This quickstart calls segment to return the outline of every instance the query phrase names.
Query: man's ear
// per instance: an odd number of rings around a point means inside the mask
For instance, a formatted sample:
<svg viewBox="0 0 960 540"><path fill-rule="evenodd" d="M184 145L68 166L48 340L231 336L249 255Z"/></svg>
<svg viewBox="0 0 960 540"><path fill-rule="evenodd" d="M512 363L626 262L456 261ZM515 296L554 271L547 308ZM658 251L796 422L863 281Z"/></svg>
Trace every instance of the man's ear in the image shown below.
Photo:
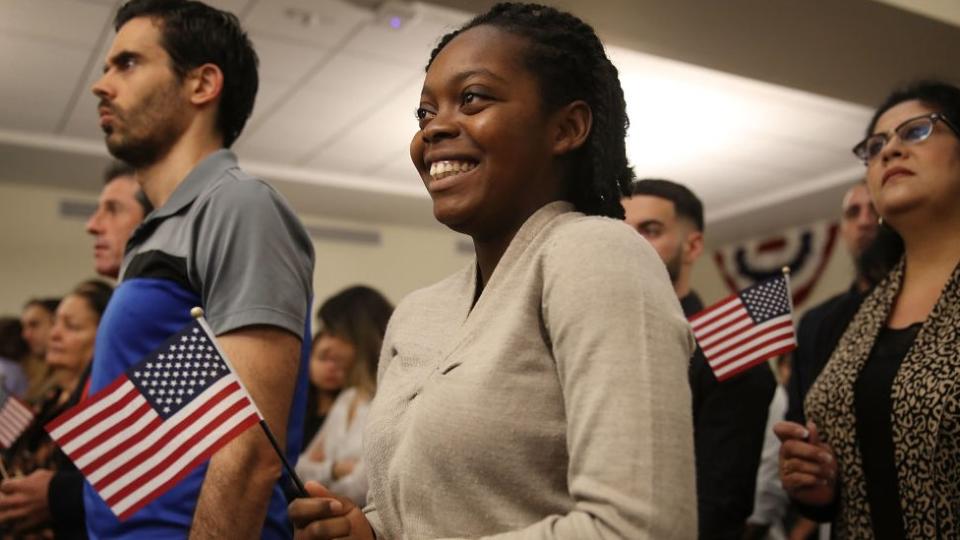
<svg viewBox="0 0 960 540"><path fill-rule="evenodd" d="M187 89L191 103L198 106L207 104L217 99L222 94L224 78L221 70L216 64L208 63L197 67L190 71L187 77Z"/></svg>
<svg viewBox="0 0 960 540"><path fill-rule="evenodd" d="M684 244L683 254L684 262L692 265L700 256L704 249L704 240L702 231L692 230L687 233L686 240Z"/></svg>
<svg viewBox="0 0 960 540"><path fill-rule="evenodd" d="M552 149L555 156L564 155L581 147L589 136L592 126L592 112L588 104L582 100L576 100L562 107L553 114L553 132Z"/></svg>

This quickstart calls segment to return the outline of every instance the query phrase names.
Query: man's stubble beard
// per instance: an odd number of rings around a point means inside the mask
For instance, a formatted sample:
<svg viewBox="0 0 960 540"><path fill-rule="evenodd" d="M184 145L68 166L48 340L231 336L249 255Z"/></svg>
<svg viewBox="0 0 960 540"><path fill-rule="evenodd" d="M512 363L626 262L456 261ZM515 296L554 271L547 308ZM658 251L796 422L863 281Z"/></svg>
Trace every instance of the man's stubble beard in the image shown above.
<svg viewBox="0 0 960 540"><path fill-rule="evenodd" d="M665 262L666 269L667 269L671 284L676 285L681 273L682 265L682 247L680 247L671 259Z"/></svg>
<svg viewBox="0 0 960 540"><path fill-rule="evenodd" d="M116 127L106 135L106 145L111 155L137 169L149 166L160 160L169 150L183 132L182 121L178 114L181 104L177 99L177 86L169 85L158 89L146 96L142 102L128 111L121 111L120 119L124 121L122 125L124 129L118 133Z"/></svg>

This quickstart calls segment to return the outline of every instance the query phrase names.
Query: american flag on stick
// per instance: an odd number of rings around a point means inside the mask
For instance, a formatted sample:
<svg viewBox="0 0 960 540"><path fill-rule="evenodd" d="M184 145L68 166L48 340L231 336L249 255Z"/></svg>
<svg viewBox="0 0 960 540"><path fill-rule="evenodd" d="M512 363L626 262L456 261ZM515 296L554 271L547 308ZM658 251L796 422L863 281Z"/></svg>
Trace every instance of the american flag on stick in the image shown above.
<svg viewBox="0 0 960 540"><path fill-rule="evenodd" d="M774 356L788 352L796 348L788 275L784 274L756 284L736 294L730 296L690 317L693 333L717 379L721 382Z"/></svg>
<svg viewBox="0 0 960 540"><path fill-rule="evenodd" d="M71 459L119 519L124 520L172 487L227 443L262 420L262 416L216 343L200 316L115 381L45 426L53 439Z"/></svg>
<svg viewBox="0 0 960 540"><path fill-rule="evenodd" d="M31 409L24 403L8 392L4 386L0 383L0 446L7 448L11 447L33 421L35 416Z"/></svg>

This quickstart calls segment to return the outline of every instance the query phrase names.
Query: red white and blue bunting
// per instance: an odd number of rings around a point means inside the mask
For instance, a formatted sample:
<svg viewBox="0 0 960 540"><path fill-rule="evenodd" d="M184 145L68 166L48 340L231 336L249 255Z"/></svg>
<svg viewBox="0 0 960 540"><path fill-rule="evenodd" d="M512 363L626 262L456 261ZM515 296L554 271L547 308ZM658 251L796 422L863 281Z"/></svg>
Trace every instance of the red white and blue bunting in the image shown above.
<svg viewBox="0 0 960 540"><path fill-rule="evenodd" d="M714 258L724 281L733 294L753 284L780 274L784 266L790 269L790 280L794 306L800 306L810 294L823 274L835 246L838 229L837 222L821 222L808 226L787 230L772 236L730 245L717 249L714 254Z"/></svg>

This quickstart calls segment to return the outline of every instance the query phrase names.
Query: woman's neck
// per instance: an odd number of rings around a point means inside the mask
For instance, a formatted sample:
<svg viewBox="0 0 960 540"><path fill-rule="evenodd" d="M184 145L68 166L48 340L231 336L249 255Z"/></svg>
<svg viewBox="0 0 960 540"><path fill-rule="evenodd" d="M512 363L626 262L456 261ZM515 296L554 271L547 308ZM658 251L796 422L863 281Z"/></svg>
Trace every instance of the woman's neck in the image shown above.
<svg viewBox="0 0 960 540"><path fill-rule="evenodd" d="M937 302L945 286L960 261L960 244L953 235L946 231L959 230L952 225L937 221L936 226L930 226L920 230L914 227L902 234L905 250L905 270L901 290L890 316L889 325L898 328L925 320Z"/></svg>
<svg viewBox="0 0 960 540"><path fill-rule="evenodd" d="M83 369L60 368L53 371L52 376L56 380L58 385L62 390L63 401L74 392L80 380Z"/></svg>

